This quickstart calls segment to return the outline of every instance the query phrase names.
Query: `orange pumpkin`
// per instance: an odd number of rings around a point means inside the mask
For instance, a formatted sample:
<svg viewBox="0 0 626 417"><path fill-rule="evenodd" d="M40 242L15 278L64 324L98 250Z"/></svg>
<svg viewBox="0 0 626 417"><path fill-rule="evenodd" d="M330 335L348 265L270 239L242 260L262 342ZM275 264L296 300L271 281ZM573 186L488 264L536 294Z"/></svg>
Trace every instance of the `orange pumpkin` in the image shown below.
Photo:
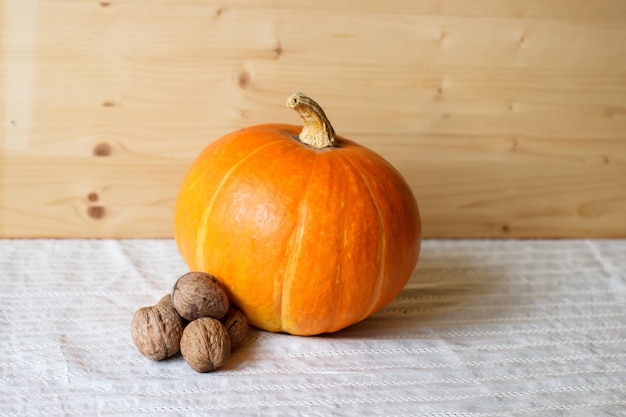
<svg viewBox="0 0 626 417"><path fill-rule="evenodd" d="M347 139L337 136L319 105L303 94L293 94L286 104L297 111L304 120L304 128L283 124L258 125L234 132L210 144L193 162L182 182L175 206L174 232L179 251L190 270L208 272L221 279L233 302L241 308L254 326L270 331L302 335L312 335L337 331L362 320L391 302L406 284L417 262L421 239L421 229L417 204L409 187L398 172L378 154Z"/></svg>

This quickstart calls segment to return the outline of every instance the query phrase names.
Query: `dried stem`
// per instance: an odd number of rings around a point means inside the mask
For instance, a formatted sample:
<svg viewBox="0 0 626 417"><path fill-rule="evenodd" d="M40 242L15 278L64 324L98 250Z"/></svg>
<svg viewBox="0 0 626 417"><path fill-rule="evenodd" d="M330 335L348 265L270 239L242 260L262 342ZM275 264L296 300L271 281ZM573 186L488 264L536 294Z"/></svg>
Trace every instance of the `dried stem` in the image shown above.
<svg viewBox="0 0 626 417"><path fill-rule="evenodd" d="M335 140L335 132L330 122L326 116L322 108L313 100L307 96L301 93L295 93L288 98L286 103L287 107L294 109L304 121L304 126L298 138L302 142L317 149L321 149L334 146Z"/></svg>

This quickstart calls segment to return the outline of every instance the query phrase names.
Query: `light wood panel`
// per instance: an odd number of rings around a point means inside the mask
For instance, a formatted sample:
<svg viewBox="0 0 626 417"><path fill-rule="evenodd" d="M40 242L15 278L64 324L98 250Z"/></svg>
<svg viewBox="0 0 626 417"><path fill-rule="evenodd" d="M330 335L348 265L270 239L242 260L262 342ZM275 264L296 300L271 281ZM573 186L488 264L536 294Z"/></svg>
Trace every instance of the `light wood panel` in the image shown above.
<svg viewBox="0 0 626 417"><path fill-rule="evenodd" d="M626 3L620 0L585 1L505 0L274 1L142 0L1 0L0 89L0 237L171 237L171 210L179 182L192 158L207 144L226 133L248 125L271 122L299 123L297 116L283 106L286 96L300 90L320 101L340 134L358 141L382 154L404 174L418 198L426 237L626 237Z"/></svg>

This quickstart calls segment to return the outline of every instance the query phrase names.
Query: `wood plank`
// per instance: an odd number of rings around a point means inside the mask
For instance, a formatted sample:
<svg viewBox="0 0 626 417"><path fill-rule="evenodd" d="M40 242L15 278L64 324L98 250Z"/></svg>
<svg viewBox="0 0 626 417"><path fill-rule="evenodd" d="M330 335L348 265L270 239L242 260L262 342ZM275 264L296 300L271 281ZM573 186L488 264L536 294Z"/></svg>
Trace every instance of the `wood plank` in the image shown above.
<svg viewBox="0 0 626 417"><path fill-rule="evenodd" d="M338 132L379 152L403 173L419 200L426 237L541 237L626 236L626 25L626 4L620 0L583 1L419 0L362 1L322 0L317 2L169 0L158 1L8 0L1 1L0 86L0 236L171 237L170 217L176 190L186 166L205 145L226 133L248 125L270 122L300 123L282 104L292 91L305 91L323 104Z"/></svg>
<svg viewBox="0 0 626 417"><path fill-rule="evenodd" d="M90 157L40 158L27 157L23 158L10 158L6 160L5 170L12 174L3 183L3 198L10 203L2 208L3 235L11 237L167 237L172 235L172 209L176 192L186 168L181 162L154 159Z"/></svg>

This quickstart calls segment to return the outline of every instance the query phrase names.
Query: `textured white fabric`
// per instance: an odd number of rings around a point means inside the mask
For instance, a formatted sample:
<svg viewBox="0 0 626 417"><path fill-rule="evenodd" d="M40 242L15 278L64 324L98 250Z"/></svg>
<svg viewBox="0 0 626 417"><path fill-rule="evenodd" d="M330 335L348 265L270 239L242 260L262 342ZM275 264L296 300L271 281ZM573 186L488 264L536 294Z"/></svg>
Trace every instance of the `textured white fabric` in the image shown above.
<svg viewBox="0 0 626 417"><path fill-rule="evenodd" d="M626 416L626 240L524 241L425 241L417 269L403 292L392 304L367 320L335 335L304 338L253 330L225 367L212 374L197 374L179 357L162 362L153 362L138 354L130 338L130 321L136 308L155 303L186 270L172 240L0 240L0 416L143 416L166 415L415 416L462 417L495 416Z"/></svg>

